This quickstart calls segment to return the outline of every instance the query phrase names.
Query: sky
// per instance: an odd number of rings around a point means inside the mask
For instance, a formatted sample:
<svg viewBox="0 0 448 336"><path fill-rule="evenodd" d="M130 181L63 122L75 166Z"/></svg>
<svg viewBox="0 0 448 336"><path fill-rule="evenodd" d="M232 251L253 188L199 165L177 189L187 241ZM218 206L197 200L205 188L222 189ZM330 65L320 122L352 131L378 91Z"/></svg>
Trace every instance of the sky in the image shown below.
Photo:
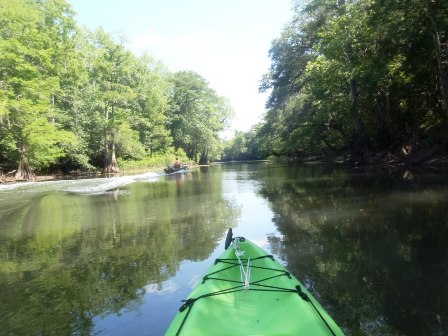
<svg viewBox="0 0 448 336"><path fill-rule="evenodd" d="M262 120L268 93L260 94L258 90L262 75L269 71L270 63L268 52L274 39L279 37L283 28L292 17L292 0L68 0L75 12L78 24L94 30L101 26L118 41L122 36L126 37L126 46L138 56L145 51L166 65L170 71L192 70L205 78L218 95L228 98L235 114L231 129L225 136L230 137L234 130L247 131L255 124Z"/></svg>

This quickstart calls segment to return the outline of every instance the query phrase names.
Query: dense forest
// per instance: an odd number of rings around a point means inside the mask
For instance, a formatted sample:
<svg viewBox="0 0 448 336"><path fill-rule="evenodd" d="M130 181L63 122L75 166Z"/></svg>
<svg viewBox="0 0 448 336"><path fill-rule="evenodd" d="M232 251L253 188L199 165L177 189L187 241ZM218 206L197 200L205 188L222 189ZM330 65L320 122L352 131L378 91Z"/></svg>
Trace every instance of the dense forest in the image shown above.
<svg viewBox="0 0 448 336"><path fill-rule="evenodd" d="M34 179L34 173L92 171L117 172L120 166L144 166L150 163L163 164L177 155L184 159L206 162L219 157L222 144L218 134L228 126L232 113L228 100L219 96L199 74L189 71L172 73L160 62L148 55L136 56L126 48L125 39L118 41L101 28L93 32L78 26L74 18L75 13L66 0L0 0L0 171L14 173L17 179Z"/></svg>
<svg viewBox="0 0 448 336"><path fill-rule="evenodd" d="M261 80L260 91L270 93L263 122L246 132L236 132L234 138L225 143L219 135L228 126L233 113L229 102L215 92L201 75L190 71L172 72L148 54L137 56L127 49L125 39L118 40L103 30L90 31L77 25L74 12L67 0L0 0L0 176L8 171L20 179L32 179L35 172L43 173L92 171L117 172L120 167L129 168L168 163L175 156L201 163L216 159L231 160L262 159L271 155L298 158L320 157L337 158L359 163L423 161L436 157L447 160L448 92L448 7L447 1L331 0L293 1L293 17L270 48L271 67Z"/></svg>
<svg viewBox="0 0 448 336"><path fill-rule="evenodd" d="M261 158L271 154L297 158L310 157L338 157L355 163L396 162L422 162L436 157L447 161L448 89L448 2L435 0L427 1L415 0L312 0L308 1L295 1L293 18L270 48L271 66L261 83L260 91L271 90L264 121L246 133L238 133L224 153L230 159Z"/></svg>

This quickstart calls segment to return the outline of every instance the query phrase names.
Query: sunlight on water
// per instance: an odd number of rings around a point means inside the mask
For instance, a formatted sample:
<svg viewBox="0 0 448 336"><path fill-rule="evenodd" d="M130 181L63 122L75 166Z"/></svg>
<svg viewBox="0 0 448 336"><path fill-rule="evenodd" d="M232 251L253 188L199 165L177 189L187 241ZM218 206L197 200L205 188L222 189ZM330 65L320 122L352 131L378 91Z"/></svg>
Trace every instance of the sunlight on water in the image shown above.
<svg viewBox="0 0 448 336"><path fill-rule="evenodd" d="M161 294L166 293L172 293L178 290L179 286L172 281L168 280L161 283L160 284L156 283L149 284L144 287L146 293L157 293Z"/></svg>

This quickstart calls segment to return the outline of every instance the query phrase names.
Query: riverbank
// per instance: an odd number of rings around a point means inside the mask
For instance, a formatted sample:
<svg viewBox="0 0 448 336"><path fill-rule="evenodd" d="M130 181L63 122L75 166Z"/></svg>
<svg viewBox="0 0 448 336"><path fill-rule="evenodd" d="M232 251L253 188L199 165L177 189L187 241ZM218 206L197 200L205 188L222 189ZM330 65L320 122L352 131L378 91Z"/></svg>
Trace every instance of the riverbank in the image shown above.
<svg viewBox="0 0 448 336"><path fill-rule="evenodd" d="M448 171L448 152L443 146L437 146L433 148L414 149L410 145L393 151L385 152L379 152L375 154L367 154L363 160L354 160L349 156L333 156L323 155L315 156L287 158L288 161L292 161L306 163L312 163L316 162L350 166L360 168L367 168L372 167L392 169L403 169L410 170L414 169L445 172ZM37 173L34 182L40 182L56 180L84 179L100 177L131 175L147 172L163 172L165 165L147 167L123 170L115 174L107 174L100 172L80 172L69 174L47 174L39 175ZM30 182L27 180L17 179L12 176L6 176L4 175L0 177L0 184L4 184L24 182ZM190 168L197 168L203 166L190 163ZM270 160L253 160L259 162L267 162ZM216 162L220 164L226 162Z"/></svg>
<svg viewBox="0 0 448 336"><path fill-rule="evenodd" d="M0 176L0 184L6 184L27 182L40 182L62 180L73 180L94 178L101 177L121 176L130 175L135 175L147 172L158 172L164 174L165 165L161 166L153 166L144 168L140 168L123 170L118 173L112 174L108 174L100 172L80 172L68 174L46 174L40 175L36 174L34 181L32 181L21 179L17 179L13 176ZM204 167L209 165L198 165L189 163L190 169L195 168Z"/></svg>
<svg viewBox="0 0 448 336"><path fill-rule="evenodd" d="M321 162L331 164L341 164L346 166L350 166L358 168L380 167L389 168L424 169L446 171L448 170L448 150L443 146L436 146L432 148L415 148L411 146L404 146L391 151L383 151L375 153L366 151L362 159L355 160L352 156L348 155L342 156L326 155L310 156L302 158L290 158L290 160L306 163L317 162Z"/></svg>

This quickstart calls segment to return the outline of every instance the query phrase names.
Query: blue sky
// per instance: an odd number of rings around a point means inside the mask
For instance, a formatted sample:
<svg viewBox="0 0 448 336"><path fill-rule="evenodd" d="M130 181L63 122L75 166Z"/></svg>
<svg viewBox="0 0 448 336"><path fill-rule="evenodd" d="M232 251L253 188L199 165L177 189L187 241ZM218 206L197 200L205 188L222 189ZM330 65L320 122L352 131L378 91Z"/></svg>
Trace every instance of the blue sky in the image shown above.
<svg viewBox="0 0 448 336"><path fill-rule="evenodd" d="M270 65L268 53L272 40L280 36L282 29L292 16L291 8L292 0L73 0L67 0L77 13L76 18L77 22L93 30L101 26L118 40L122 36L126 36L128 48L138 54L145 51L162 61L171 71L192 70L204 77L218 94L229 99L235 113L235 119L231 128L246 131L257 122L261 120L267 95L258 93L259 82L263 74L267 72Z"/></svg>

